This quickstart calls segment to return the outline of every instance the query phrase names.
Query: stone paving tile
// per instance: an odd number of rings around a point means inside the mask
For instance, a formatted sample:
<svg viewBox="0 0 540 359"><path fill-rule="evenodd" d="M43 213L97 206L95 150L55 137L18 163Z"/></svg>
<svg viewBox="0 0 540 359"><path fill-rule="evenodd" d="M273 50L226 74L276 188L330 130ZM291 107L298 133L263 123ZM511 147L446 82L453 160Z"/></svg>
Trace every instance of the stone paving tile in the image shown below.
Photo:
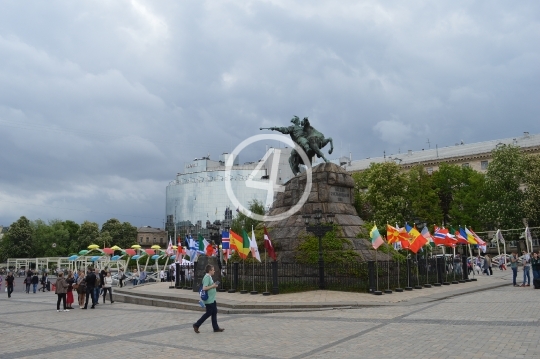
<svg viewBox="0 0 540 359"><path fill-rule="evenodd" d="M230 320L230 322L221 322L218 314L218 324L226 330L222 333L213 333L211 325L208 319L200 328L201 334L195 334L191 326L180 331L175 332L174 336L158 334L145 336L145 340L168 345L178 343L180 338L190 338L190 345L197 347L204 347L206 341L210 340L219 344L219 349L230 353L233 357L240 354L252 357L259 355L267 355L279 358L287 358L311 350L314 345L320 345L341 339L343 332L355 332L372 327L371 323L345 323L341 322L315 323L309 320L303 320L298 316L297 320L277 319L266 319L248 316ZM246 340L254 341L250 345L246 345ZM197 320L199 316L194 316L191 323Z"/></svg>
<svg viewBox="0 0 540 359"><path fill-rule="evenodd" d="M428 325L399 325L388 325L368 333L357 339L351 340L307 357L312 358L326 358L330 357L349 358L357 358L360 351L367 357L398 358L479 358L483 357L498 358L540 358L540 348L538 344L539 328L533 331L529 328L523 328L507 332L505 336L501 336L499 327L479 327L475 326L463 327Z"/></svg>
<svg viewBox="0 0 540 359"><path fill-rule="evenodd" d="M222 333L213 333L209 319L201 328L201 334L195 334L191 326L202 313L196 312L119 303L85 311L76 309L68 313L56 313L54 296L21 296L8 300L0 296L0 359L74 357L78 359L102 356L109 358L176 358L184 356L191 358L378 358L540 358L540 322L540 291L517 290L512 287L503 287L417 305L406 304L380 307L252 315L232 315L218 314L218 321L226 330Z"/></svg>

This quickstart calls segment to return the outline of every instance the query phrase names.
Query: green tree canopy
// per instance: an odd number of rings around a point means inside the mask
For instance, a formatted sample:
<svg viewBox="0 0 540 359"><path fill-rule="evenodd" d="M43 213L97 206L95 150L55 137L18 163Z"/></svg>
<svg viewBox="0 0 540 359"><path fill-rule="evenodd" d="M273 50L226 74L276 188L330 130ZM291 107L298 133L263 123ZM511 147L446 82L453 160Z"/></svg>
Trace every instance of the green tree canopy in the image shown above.
<svg viewBox="0 0 540 359"><path fill-rule="evenodd" d="M99 229L99 225L94 222L85 221L80 227L78 233L77 232L78 244L79 244L76 251L77 252L83 249L87 249L90 244L98 244L94 242L96 242L100 234Z"/></svg>
<svg viewBox="0 0 540 359"><path fill-rule="evenodd" d="M524 201L525 197L522 185L525 179L526 159L519 147L511 145L501 145L492 152L493 160L489 165L485 181L484 192L485 202L479 206L479 214L481 219L488 228L513 228L521 225L525 214L524 209Z"/></svg>
<svg viewBox="0 0 540 359"><path fill-rule="evenodd" d="M246 232L250 232L252 227L256 228L260 221L254 219L248 216L243 213L238 213L232 220L231 228L235 233L241 234L242 227ZM253 213L261 215L265 215L265 211L264 204L260 201L254 200L249 202L249 210Z"/></svg>
<svg viewBox="0 0 540 359"><path fill-rule="evenodd" d="M375 222L381 225L388 223L403 223L408 216L408 200L406 195L407 185L407 178L405 174L401 172L401 167L393 162L387 162L383 163L372 163L368 169L360 173L352 174L355 181L355 200L354 204L360 216L367 221Z"/></svg>

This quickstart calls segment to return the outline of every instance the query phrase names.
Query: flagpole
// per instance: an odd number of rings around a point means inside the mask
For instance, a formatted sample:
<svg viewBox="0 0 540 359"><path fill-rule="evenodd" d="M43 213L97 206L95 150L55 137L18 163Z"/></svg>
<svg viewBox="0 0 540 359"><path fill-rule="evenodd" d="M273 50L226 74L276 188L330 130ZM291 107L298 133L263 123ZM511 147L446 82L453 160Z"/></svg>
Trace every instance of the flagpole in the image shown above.
<svg viewBox="0 0 540 359"><path fill-rule="evenodd" d="M390 261L388 258L387 263L387 275L388 273L387 282L387 290L384 292L387 294L391 294L392 292L389 287L390 279ZM387 236L386 238L386 243L388 250L389 254L390 252L390 245L389 247Z"/></svg>
<svg viewBox="0 0 540 359"><path fill-rule="evenodd" d="M431 246L428 241L427 247L426 245L425 262L426 278L426 282L424 286L424 287L428 288L432 286L429 283L429 276L428 265L428 261L427 256L428 252L427 248Z"/></svg>
<svg viewBox="0 0 540 359"><path fill-rule="evenodd" d="M267 284L268 284L267 279L267 254L266 245L265 248L265 271L264 269L265 275L265 293L268 293ZM264 296L264 293L263 294Z"/></svg>
<svg viewBox="0 0 540 359"><path fill-rule="evenodd" d="M454 246L453 251L453 264L452 262L453 266L453 282L451 283L455 284L459 283L455 280L455 273L456 271L455 264L456 250Z"/></svg>

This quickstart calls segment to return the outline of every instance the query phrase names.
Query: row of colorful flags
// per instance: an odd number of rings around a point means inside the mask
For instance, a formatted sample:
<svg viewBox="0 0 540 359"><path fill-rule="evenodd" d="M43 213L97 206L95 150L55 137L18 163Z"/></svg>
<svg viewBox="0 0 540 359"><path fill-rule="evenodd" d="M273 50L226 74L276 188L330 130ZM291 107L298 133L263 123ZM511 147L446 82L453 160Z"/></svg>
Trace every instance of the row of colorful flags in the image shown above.
<svg viewBox="0 0 540 359"><path fill-rule="evenodd" d="M414 224L412 227L406 222L404 227L394 226L387 224L387 230L386 243L393 244L395 249L407 249L416 254L424 245L454 247L460 244L470 245L477 245L484 253L486 250L486 243L470 228L460 226L458 230L454 229L453 227L447 228L435 226L433 236L425 225L420 233ZM385 242L376 225L374 225L370 232L370 237L373 248L376 249Z"/></svg>
<svg viewBox="0 0 540 359"><path fill-rule="evenodd" d="M251 239L243 228L242 231L242 236L231 230L222 231L222 245L223 257L226 262L229 258L235 250L242 259L246 259L250 253L255 260L261 261L254 230L252 227ZM190 235L185 236L185 241L187 245L185 249L181 245L179 236L177 247L177 260L187 254L192 262L198 255L203 254L210 256L216 256L216 248L199 233L197 241ZM272 259L276 260L277 258L275 251L265 226L264 231L264 245L268 254ZM166 251L167 256L172 256L175 252L171 238Z"/></svg>

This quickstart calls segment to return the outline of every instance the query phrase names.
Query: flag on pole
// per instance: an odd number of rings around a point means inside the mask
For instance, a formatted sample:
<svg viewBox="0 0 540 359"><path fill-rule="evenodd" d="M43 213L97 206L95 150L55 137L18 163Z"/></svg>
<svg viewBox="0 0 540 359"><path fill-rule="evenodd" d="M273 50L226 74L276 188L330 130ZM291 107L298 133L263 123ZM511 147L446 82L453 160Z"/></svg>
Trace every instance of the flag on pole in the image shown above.
<svg viewBox="0 0 540 359"><path fill-rule="evenodd" d="M275 253L274 248L271 241L266 227L264 227L264 245L266 249L268 254L274 261L277 260L277 257Z"/></svg>
<svg viewBox="0 0 540 359"><path fill-rule="evenodd" d="M470 231L469 232L465 226L465 228L459 227L459 232L462 237L463 237L467 240L468 244L477 245L478 243Z"/></svg>
<svg viewBox="0 0 540 359"><path fill-rule="evenodd" d="M243 238L232 230L230 230L230 249L234 250L240 254L241 252L242 254L243 244Z"/></svg>
<svg viewBox="0 0 540 359"><path fill-rule="evenodd" d="M250 241L249 237L247 233L243 228L242 230L242 235L243 241L241 251L242 252L238 254L244 259L247 258L249 253L250 253Z"/></svg>
<svg viewBox="0 0 540 359"><path fill-rule="evenodd" d="M197 251L198 247L196 242L193 238L191 234L190 233L189 238L186 234L186 240L188 244L189 253L190 261L193 262L197 257Z"/></svg>
<svg viewBox="0 0 540 359"><path fill-rule="evenodd" d="M427 239L422 236L420 232L419 233L415 226L411 227L410 227L406 222L405 227L411 239L409 248L413 253L417 253L427 242Z"/></svg>
<svg viewBox="0 0 540 359"><path fill-rule="evenodd" d="M388 224L387 225L387 240L388 244L392 244L396 243L400 241L400 233L398 229Z"/></svg>
<svg viewBox="0 0 540 359"><path fill-rule="evenodd" d="M226 262L229 258L230 254L230 239L229 232L227 231L222 231L222 246L223 256Z"/></svg>
<svg viewBox="0 0 540 359"><path fill-rule="evenodd" d="M435 225L434 230L433 240L436 245L447 245L447 237L448 231L447 229L436 227Z"/></svg>
<svg viewBox="0 0 540 359"><path fill-rule="evenodd" d="M410 236L407 231L405 227L398 227L398 225L396 223L396 228L398 228L399 234L399 239L402 249L408 249L410 246Z"/></svg>
<svg viewBox="0 0 540 359"><path fill-rule="evenodd" d="M451 234L456 238L457 242L457 244L469 244L469 243L466 238L461 235L459 231L456 230L452 227L450 227L449 232Z"/></svg>
<svg viewBox="0 0 540 359"><path fill-rule="evenodd" d="M428 226L424 226L424 227L421 232L421 234L427 241L431 247L435 247L435 244L433 239L427 227Z"/></svg>
<svg viewBox="0 0 540 359"><path fill-rule="evenodd" d="M479 248L485 253L487 250L487 243L480 238L471 228L468 229L465 227L466 232L470 233L473 236L477 243Z"/></svg>
<svg viewBox="0 0 540 359"><path fill-rule="evenodd" d="M260 262L261 262L260 255L258 248L258 247L255 236L253 226L252 228L252 236L250 240L250 247L251 253L253 258L255 258Z"/></svg>
<svg viewBox="0 0 540 359"><path fill-rule="evenodd" d="M374 249L376 249L381 245L384 243L384 242L378 230L376 225L374 225L370 232L370 236L372 245Z"/></svg>
<svg viewBox="0 0 540 359"><path fill-rule="evenodd" d="M197 246L198 253L203 254L205 254L205 240L203 236L199 232L198 237L198 248Z"/></svg>
<svg viewBox="0 0 540 359"><path fill-rule="evenodd" d="M174 253L172 242L172 240L170 237L169 240L168 246L166 250L166 255L168 256L172 256Z"/></svg>

